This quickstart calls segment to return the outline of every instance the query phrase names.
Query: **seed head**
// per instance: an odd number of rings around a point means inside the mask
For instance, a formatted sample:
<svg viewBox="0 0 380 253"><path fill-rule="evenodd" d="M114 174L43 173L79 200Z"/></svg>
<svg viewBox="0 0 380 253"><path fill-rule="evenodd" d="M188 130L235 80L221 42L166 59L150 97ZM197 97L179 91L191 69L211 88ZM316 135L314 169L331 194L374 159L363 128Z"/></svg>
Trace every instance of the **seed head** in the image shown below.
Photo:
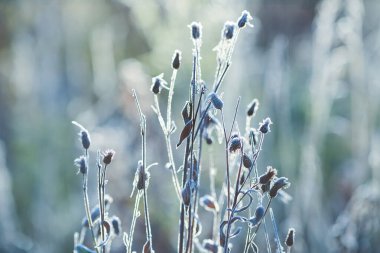
<svg viewBox="0 0 380 253"><path fill-rule="evenodd" d="M138 190L142 190L147 188L149 183L150 173L144 169L143 164L144 163L140 160L138 163L138 165L135 176L134 185Z"/></svg>
<svg viewBox="0 0 380 253"><path fill-rule="evenodd" d="M208 97L212 104L215 108L221 110L223 107L223 102L219 96L214 92L211 92L208 96Z"/></svg>
<svg viewBox="0 0 380 253"><path fill-rule="evenodd" d="M259 178L259 183L264 185L271 181L277 174L277 170L274 168L270 166L268 166L267 169L266 173L262 174Z"/></svg>
<svg viewBox="0 0 380 253"><path fill-rule="evenodd" d="M268 116L267 118L263 120L264 121L260 123L259 127L259 131L264 134L265 134L269 132L270 132L270 126L272 123L271 119Z"/></svg>
<svg viewBox="0 0 380 253"><path fill-rule="evenodd" d="M242 145L242 141L240 136L236 135L238 136L231 136L231 138L229 144L229 151L232 153L236 152L236 151L241 149Z"/></svg>
<svg viewBox="0 0 380 253"><path fill-rule="evenodd" d="M295 230L294 228L290 228L288 231L288 233L286 237L285 244L289 247L293 246L294 242L295 234Z"/></svg>
<svg viewBox="0 0 380 253"><path fill-rule="evenodd" d="M249 22L253 19L249 12L246 10L244 10L239 18L237 22L239 28L243 28L247 25L251 27L253 27L253 25Z"/></svg>
<svg viewBox="0 0 380 253"><path fill-rule="evenodd" d="M191 30L191 36L193 40L200 40L202 35L202 27L201 23L197 22L192 22L189 26L189 27Z"/></svg>
<svg viewBox="0 0 380 253"><path fill-rule="evenodd" d="M247 116L250 117L254 116L259 107L259 101L256 99L255 99L249 103L247 107Z"/></svg>
<svg viewBox="0 0 380 253"><path fill-rule="evenodd" d="M86 174L88 169L86 157L84 156L80 156L80 157L74 160L74 165L78 167L78 174L79 172L82 173L84 175Z"/></svg>
<svg viewBox="0 0 380 253"><path fill-rule="evenodd" d="M222 37L228 40L232 39L234 35L236 25L235 23L231 21L227 21L224 25L224 27L222 33Z"/></svg>
<svg viewBox="0 0 380 253"><path fill-rule="evenodd" d="M265 213L265 210L263 206L260 205L256 208L254 217L250 218L249 221L252 226L254 226L258 225L261 220L263 217Z"/></svg>
<svg viewBox="0 0 380 253"><path fill-rule="evenodd" d="M167 85L166 87L167 82L163 79L164 75L163 73L157 76L152 78L152 80L151 91L155 94L159 94L161 92L162 88L168 89Z"/></svg>
<svg viewBox="0 0 380 253"><path fill-rule="evenodd" d="M273 185L269 191L269 194L271 198L272 198L276 197L279 190L282 189L288 188L290 185L287 178L285 177L280 177L275 181Z"/></svg>
<svg viewBox="0 0 380 253"><path fill-rule="evenodd" d="M172 58L172 67L173 69L177 69L178 70L180 66L182 57L182 55L181 51L177 50L175 50L175 51Z"/></svg>
<svg viewBox="0 0 380 253"><path fill-rule="evenodd" d="M115 151L111 149L106 150L103 154L103 163L107 165L109 165L113 159L114 155L115 155Z"/></svg>

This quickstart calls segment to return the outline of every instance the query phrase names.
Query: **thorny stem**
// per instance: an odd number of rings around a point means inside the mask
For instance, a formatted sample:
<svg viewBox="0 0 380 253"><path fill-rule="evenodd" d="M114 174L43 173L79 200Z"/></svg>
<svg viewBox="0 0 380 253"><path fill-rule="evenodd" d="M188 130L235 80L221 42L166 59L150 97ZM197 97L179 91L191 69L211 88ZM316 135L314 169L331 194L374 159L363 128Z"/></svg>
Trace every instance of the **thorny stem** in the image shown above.
<svg viewBox="0 0 380 253"><path fill-rule="evenodd" d="M137 96L135 90L132 90L138 110L140 117L140 123L142 139L142 171L143 169L142 173L145 177L146 169L146 120L145 116L142 112ZM149 216L149 212L147 200L146 181L144 177L143 184L143 191L144 207L145 221L146 233L147 241L149 241L149 244L150 252L153 252L153 246L152 241L151 228Z"/></svg>

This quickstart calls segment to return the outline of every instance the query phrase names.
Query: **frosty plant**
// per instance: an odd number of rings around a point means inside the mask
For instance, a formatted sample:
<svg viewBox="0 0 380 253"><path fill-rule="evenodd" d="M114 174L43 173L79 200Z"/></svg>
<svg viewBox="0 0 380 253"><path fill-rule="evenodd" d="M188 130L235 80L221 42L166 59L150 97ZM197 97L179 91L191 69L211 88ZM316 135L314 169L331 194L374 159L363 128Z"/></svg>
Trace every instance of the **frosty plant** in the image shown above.
<svg viewBox="0 0 380 253"><path fill-rule="evenodd" d="M200 22L193 22L189 25L191 38L193 43L191 79L188 86L188 99L183 102L181 130L177 136L177 128L172 116L172 104L177 74L180 74L183 54L176 49L171 61L172 74L169 82L165 81L163 73L153 77L150 89L154 96L153 108L164 136L168 161L167 166L170 170L173 189L177 197L177 203L170 208L179 209L178 242L177 249L178 253L207 252L232 252L235 240L245 240L243 252L259 252L260 247L265 247L268 253L275 247L277 252L285 252L281 242L285 242L288 252L293 248L295 229L290 229L287 237L279 234L271 205L272 201L284 195L283 190L290 186L287 178L278 176L278 170L269 165L264 169L258 167L257 163L266 135L270 134L272 122L268 116L256 128L252 127L259 104L258 99L253 99L245 111L246 119L244 133L238 128L237 115L240 111L240 96L235 105L229 106L234 108L233 120L229 123L225 121L225 108L226 104L223 100L222 83L231 65L232 56L240 33L247 27L252 27L252 17L248 11L243 11L237 22L227 21L223 26L220 40L216 47L216 69L212 86L208 87L201 74L201 50L203 35ZM91 210L87 193L87 182L90 139L90 133L80 124L73 122L80 130L80 138L85 153L74 161L83 177L83 192L86 217L83 219L81 232L75 234L74 252L94 252L101 253L110 252L112 242L121 232L121 223L118 217L109 217L108 210L112 201L105 193L106 172L115 154L114 150L97 151L98 185L98 204ZM133 95L140 120L141 146L141 157L137 164L131 197L136 198L131 220L126 223L131 225L123 234L123 240L127 253L142 249L133 249L134 233L141 207L144 214L146 240L142 252L155 252L149 214L148 199L149 181L155 179L150 177L149 168L156 164L146 165L147 156L146 119L140 106L137 94L133 89ZM214 155L210 149L203 145L224 145L224 162L220 171L224 171L224 182L219 188L215 183L215 167L210 167L210 191L200 192L200 177L204 174L202 170L204 153L209 153L212 164ZM211 224L200 224L199 206L214 215ZM84 247L84 234L90 230L93 242ZM259 246L256 236L262 231L267 244ZM174 152L179 152L184 146L183 161L175 161ZM212 228L211 236L203 235L201 228L205 225ZM159 100L167 99L165 115L161 109ZM266 219L268 212L273 228L271 234ZM139 206L142 198L143 206Z"/></svg>

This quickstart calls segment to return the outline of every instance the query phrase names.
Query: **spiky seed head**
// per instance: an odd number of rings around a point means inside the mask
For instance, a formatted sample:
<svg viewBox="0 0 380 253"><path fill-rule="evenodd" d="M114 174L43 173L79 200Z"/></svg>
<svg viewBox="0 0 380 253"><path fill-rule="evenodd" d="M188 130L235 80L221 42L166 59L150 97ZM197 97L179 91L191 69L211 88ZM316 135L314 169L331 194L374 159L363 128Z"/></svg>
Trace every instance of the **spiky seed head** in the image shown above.
<svg viewBox="0 0 380 253"><path fill-rule="evenodd" d="M290 183L286 177L279 177L273 184L273 185L269 191L269 194L271 198L273 198L277 196L279 190L282 189L288 188L290 185Z"/></svg>
<svg viewBox="0 0 380 253"><path fill-rule="evenodd" d="M262 174L259 178L259 183L264 185L271 181L277 174L277 170L274 168L270 166L268 166L267 169L266 173Z"/></svg>
<svg viewBox="0 0 380 253"><path fill-rule="evenodd" d="M249 22L253 19L249 12L246 10L244 10L239 18L237 22L239 28L243 28L247 25L252 27L253 25Z"/></svg>
<svg viewBox="0 0 380 253"><path fill-rule="evenodd" d="M112 161L115 154L115 151L111 149L106 150L103 154L103 162L104 164L109 165Z"/></svg>
<svg viewBox="0 0 380 253"><path fill-rule="evenodd" d="M182 57L182 55L181 51L177 50L175 50L175 51L172 58L172 68L178 70L180 66Z"/></svg>
<svg viewBox="0 0 380 253"><path fill-rule="evenodd" d="M250 117L254 116L257 111L259 107L259 101L256 99L254 99L248 104L247 109L247 116Z"/></svg>
<svg viewBox="0 0 380 253"><path fill-rule="evenodd" d="M88 169L87 160L85 156L80 156L80 157L74 160L74 165L77 166L78 170L78 173L80 173L84 175L87 173Z"/></svg>
<svg viewBox="0 0 380 253"><path fill-rule="evenodd" d="M295 234L295 230L294 228L290 228L288 231L288 233L285 240L285 244L289 247L292 247L294 243Z"/></svg>
<svg viewBox="0 0 380 253"><path fill-rule="evenodd" d="M263 120L264 121L260 123L259 127L259 131L264 134L265 134L269 132L270 132L270 126L272 123L271 119L268 116L267 118Z"/></svg>

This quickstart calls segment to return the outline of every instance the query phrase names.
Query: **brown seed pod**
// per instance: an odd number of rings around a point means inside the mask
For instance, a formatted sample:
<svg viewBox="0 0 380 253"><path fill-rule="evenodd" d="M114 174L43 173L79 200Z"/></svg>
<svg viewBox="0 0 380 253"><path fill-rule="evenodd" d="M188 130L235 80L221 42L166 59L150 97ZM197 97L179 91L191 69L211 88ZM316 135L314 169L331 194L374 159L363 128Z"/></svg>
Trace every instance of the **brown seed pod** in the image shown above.
<svg viewBox="0 0 380 253"><path fill-rule="evenodd" d="M276 197L279 190L285 188L289 187L290 185L287 178L285 177L280 177L275 181L273 185L269 191L269 194L271 198L272 198Z"/></svg>
<svg viewBox="0 0 380 253"><path fill-rule="evenodd" d="M252 160L245 152L242 157L244 167L250 169L253 164Z"/></svg>

